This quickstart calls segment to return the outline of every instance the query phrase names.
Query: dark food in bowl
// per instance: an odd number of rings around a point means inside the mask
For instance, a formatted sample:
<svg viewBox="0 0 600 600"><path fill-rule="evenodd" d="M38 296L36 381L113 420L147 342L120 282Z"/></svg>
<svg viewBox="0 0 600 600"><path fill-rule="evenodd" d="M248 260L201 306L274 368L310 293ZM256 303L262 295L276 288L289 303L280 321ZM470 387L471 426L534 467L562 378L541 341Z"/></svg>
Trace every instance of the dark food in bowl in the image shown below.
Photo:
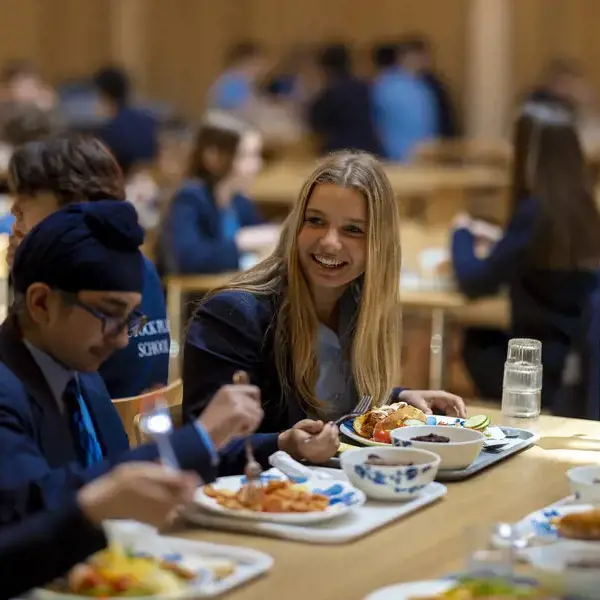
<svg viewBox="0 0 600 600"><path fill-rule="evenodd" d="M411 462L410 463L400 462L390 462L375 454L370 454L372 455L368 455L367 459L364 463L368 465L379 466L412 466L415 464Z"/></svg>
<svg viewBox="0 0 600 600"><path fill-rule="evenodd" d="M432 433L426 435L418 436L411 438L411 440L416 441L435 443L450 443L450 438Z"/></svg>

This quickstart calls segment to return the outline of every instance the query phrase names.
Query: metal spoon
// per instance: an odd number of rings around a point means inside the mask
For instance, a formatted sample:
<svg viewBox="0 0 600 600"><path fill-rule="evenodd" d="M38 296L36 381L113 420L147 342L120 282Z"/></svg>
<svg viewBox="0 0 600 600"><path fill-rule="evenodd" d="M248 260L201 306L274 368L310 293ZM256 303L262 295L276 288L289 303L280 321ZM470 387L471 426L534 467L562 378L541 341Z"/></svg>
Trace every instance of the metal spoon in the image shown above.
<svg viewBox="0 0 600 600"><path fill-rule="evenodd" d="M151 438L156 444L161 462L165 465L175 469L179 470L180 466L178 461L170 439L174 429L173 424L166 399L160 396L156 401L155 407L142 418L140 424L147 436Z"/></svg>

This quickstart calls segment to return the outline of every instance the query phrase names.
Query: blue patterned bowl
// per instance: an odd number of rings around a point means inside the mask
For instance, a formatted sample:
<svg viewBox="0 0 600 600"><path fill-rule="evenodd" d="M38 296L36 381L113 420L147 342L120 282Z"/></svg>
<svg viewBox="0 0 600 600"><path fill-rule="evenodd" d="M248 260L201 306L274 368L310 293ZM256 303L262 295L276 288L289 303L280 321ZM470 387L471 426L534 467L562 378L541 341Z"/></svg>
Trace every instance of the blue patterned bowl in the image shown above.
<svg viewBox="0 0 600 600"><path fill-rule="evenodd" d="M432 452L415 449L372 447L367 447L358 449L346 451L341 454L340 462L343 470L354 487L360 489L370 498L378 500L391 500L404 501L418 496L424 488L434 480L437 473L440 461L439 457ZM368 464L368 457L374 455L395 466L383 466Z"/></svg>

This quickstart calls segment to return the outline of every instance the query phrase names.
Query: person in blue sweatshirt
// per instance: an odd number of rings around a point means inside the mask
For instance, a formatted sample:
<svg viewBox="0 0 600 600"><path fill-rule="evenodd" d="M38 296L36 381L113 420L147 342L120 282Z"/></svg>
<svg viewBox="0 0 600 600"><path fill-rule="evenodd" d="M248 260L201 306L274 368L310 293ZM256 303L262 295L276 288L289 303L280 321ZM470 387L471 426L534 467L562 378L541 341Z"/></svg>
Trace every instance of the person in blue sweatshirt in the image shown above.
<svg viewBox="0 0 600 600"><path fill-rule="evenodd" d="M213 84L209 92L208 104L211 108L226 111L237 111L247 109L257 97L257 83L265 72L266 60L264 49L254 41L248 40L235 44L228 52L226 69Z"/></svg>
<svg viewBox="0 0 600 600"><path fill-rule="evenodd" d="M436 137L438 132L438 118L435 98L421 72L421 57L413 46L388 44L375 49L374 60L379 72L372 83L372 93L373 115L377 133L382 143L384 156L391 161L407 161L420 144Z"/></svg>
<svg viewBox="0 0 600 600"><path fill-rule="evenodd" d="M12 157L9 168L9 177L14 199L12 211L16 219L9 246L8 259L10 266L16 248L25 234L45 217L69 203L111 199L122 202L125 198L124 182L121 170L106 146L97 139L84 136L59 135L45 140L25 144L17 148ZM165 300L160 280L153 264L145 258L144 263L145 274L141 309L147 317L147 324L135 336L127 347L117 352L101 366L100 372L112 398L122 398L137 395L152 388L166 385L168 378L170 339Z"/></svg>
<svg viewBox="0 0 600 600"><path fill-rule="evenodd" d="M207 115L197 135L188 168L188 177L174 195L168 208L159 243L159 270L166 273L190 274L221 273L245 268L256 262L253 253L276 243L279 230L277 226L263 224L263 219L256 207L244 192L262 166L260 134L244 122L229 114L213 111Z"/></svg>
<svg viewBox="0 0 600 600"><path fill-rule="evenodd" d="M508 333L492 330L472 329L466 332L464 355L466 365L480 395L491 398L501 398L503 368L509 336L539 339L542 343L544 373L542 398L543 406L552 407L561 384L566 358L572 347L579 343L584 327L582 318L596 284L596 271L600 263L600 217L595 204L592 184L571 112L560 107L538 103L527 103L523 107L514 130L511 205L509 223L501 239L489 247L487 258L479 257L476 246L487 242L484 228L467 217L461 216L452 237L452 257L455 276L460 290L470 298L495 295L507 287L511 308L511 327Z"/></svg>

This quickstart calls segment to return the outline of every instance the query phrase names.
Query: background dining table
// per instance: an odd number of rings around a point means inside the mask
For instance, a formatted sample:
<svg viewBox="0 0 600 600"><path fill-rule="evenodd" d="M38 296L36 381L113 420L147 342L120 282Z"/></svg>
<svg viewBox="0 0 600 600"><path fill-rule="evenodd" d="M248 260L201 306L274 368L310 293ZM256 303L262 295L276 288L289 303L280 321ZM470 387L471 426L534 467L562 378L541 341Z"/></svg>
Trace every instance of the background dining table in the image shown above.
<svg viewBox="0 0 600 600"><path fill-rule="evenodd" d="M465 567L467 555L467 530L474 525L492 525L498 522L516 522L530 513L556 502L570 494L566 471L576 465L600 461L600 423L542 415L537 421L525 420L521 426L537 432L540 436L537 445L465 481L448 484L448 493L442 500L361 539L346 545L312 545L271 538L188 528L177 530L174 535L210 542L255 548L271 555L276 562L269 574L228 595L230 600L262 600L274 598L289 600L360 600L376 589L396 583L435 578L459 571ZM489 414L493 423L515 426L513 422L503 423L500 410L480 404L469 404L469 414Z"/></svg>

